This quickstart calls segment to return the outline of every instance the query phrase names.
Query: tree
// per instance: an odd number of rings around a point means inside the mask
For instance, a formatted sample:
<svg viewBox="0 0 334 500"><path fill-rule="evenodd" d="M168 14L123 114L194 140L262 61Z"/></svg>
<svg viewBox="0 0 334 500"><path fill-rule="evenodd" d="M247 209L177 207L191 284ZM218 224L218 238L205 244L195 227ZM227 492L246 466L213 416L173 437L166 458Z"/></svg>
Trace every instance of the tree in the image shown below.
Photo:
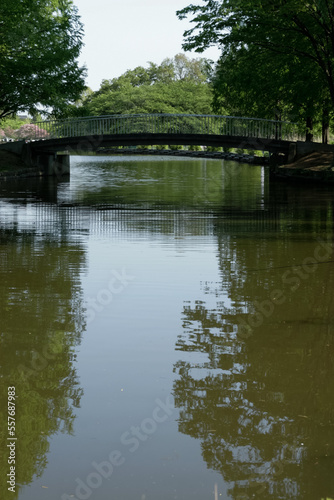
<svg viewBox="0 0 334 500"><path fill-rule="evenodd" d="M324 110L324 117L328 114L328 100L334 108L334 6L332 1L320 2L315 0L305 3L298 0L237 0L204 0L206 5L198 6L191 5L177 12L180 19L192 15L193 28L184 33L185 41L184 46L186 50L196 49L199 53L209 46L217 44L222 47L223 57L234 53L238 54L240 50L251 50L265 51L277 66L281 67L283 58L285 67L295 68L294 78L291 78L292 70L281 80L284 84L286 92L290 92L292 96L301 95L296 92L297 87L304 89L303 94L308 102L306 106L310 108L311 98L316 99L311 107L315 109L321 106ZM308 71L308 77L305 81L305 65Z"/></svg>
<svg viewBox="0 0 334 500"><path fill-rule="evenodd" d="M302 61L297 57L293 59L286 55L280 54L273 58L270 52L266 49L251 45L247 47L243 46L222 56L217 64L213 84L214 101L213 106L215 112L220 113L222 108L232 115L255 116L261 118L287 120L301 123L305 127L306 121L312 117L313 121L322 122L322 110L325 104L329 102L329 96L327 88L321 85L321 77L309 61Z"/></svg>
<svg viewBox="0 0 334 500"><path fill-rule="evenodd" d="M198 83L202 83L210 80L211 74L211 67L210 62L213 62L203 58L197 59L191 59L187 58L185 54L180 53L175 56L173 64L174 66L175 79L185 81L193 81Z"/></svg>
<svg viewBox="0 0 334 500"><path fill-rule="evenodd" d="M153 85L144 85L140 87L134 87L129 84L125 85L119 90L104 92L91 97L91 98L82 109L82 114L86 114L94 116L113 114L163 113L173 113L206 114L211 113L212 92L208 85L199 84L189 81L174 81L168 84L157 83ZM80 113L80 107L77 111Z"/></svg>
<svg viewBox="0 0 334 500"><path fill-rule="evenodd" d="M212 75L212 61L205 58L198 58L190 59L184 54L180 53L172 58L165 58L160 65L150 62L148 68L138 66L132 70L128 70L119 77L108 80L103 80L100 89L96 94L102 94L108 91L114 91L119 90L129 84L133 87L140 87L146 85L153 85L157 83L168 84L174 81L190 81L198 83L206 83L210 82Z"/></svg>
<svg viewBox="0 0 334 500"><path fill-rule="evenodd" d="M22 111L27 111L34 114L41 110L46 108L56 114L66 107L68 103L77 99L84 88L84 79L85 69L78 66L77 58L83 44L83 26L80 21L77 11L71 0L41 0L37 2L30 2L26 0L2 0L0 6L0 118Z"/></svg>
<svg viewBox="0 0 334 500"><path fill-rule="evenodd" d="M167 58L159 65L149 62L147 68L140 66L132 70L128 70L120 76L111 80L103 80L99 90L89 95L82 102L82 106L75 109L69 110L71 116L88 115L127 114L150 113L171 113L208 114L212 112L212 91L210 82L212 62L204 58L190 59L183 54L179 54L171 59Z"/></svg>
<svg viewBox="0 0 334 500"><path fill-rule="evenodd" d="M149 67L148 71L149 71L152 83L159 82L169 83L174 80L175 74L173 60L169 58L165 58L160 65L158 65L152 62L149 62Z"/></svg>

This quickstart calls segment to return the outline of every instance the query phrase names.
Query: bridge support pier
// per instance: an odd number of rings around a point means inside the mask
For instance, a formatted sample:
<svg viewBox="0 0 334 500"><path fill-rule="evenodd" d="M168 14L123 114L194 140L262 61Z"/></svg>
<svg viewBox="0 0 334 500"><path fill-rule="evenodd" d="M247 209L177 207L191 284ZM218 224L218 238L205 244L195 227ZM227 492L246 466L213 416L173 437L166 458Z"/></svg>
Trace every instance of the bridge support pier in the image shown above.
<svg viewBox="0 0 334 500"><path fill-rule="evenodd" d="M54 176L58 177L67 176L70 174L70 155L68 154L43 153L36 156L35 165L40 171L41 175L46 176Z"/></svg>
<svg viewBox="0 0 334 500"><path fill-rule="evenodd" d="M70 174L70 156L69 152L57 153L51 151L35 152L33 151L31 146L36 143L27 143L24 141L17 141L15 142L1 144L0 149L6 151L10 152L15 155L23 161L27 168L36 168L36 175L47 176L54 176L58 177L67 176Z"/></svg>

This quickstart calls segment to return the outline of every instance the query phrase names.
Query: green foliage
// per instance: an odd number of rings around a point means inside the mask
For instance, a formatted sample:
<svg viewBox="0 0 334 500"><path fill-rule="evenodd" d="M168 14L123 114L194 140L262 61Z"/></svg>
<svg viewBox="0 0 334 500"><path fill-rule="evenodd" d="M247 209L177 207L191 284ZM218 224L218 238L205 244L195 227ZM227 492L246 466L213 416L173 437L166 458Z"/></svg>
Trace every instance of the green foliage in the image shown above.
<svg viewBox="0 0 334 500"><path fill-rule="evenodd" d="M172 58L165 58L159 66L149 61L147 68L139 66L132 70L128 70L120 76L111 80L103 80L100 89L96 94L103 94L109 91L114 91L121 90L129 84L132 87L139 87L147 85L153 85L157 83L168 84L177 81L185 81L197 83L201 83L210 82L212 75L212 61L204 58L190 59L184 54L180 53Z"/></svg>
<svg viewBox="0 0 334 500"><path fill-rule="evenodd" d="M214 101L213 106L215 111L219 113L221 109L227 109L230 115L255 116L262 118L296 121L305 124L307 118L310 117L321 122L323 104L330 99L326 87L322 86L319 70L316 74L309 61L303 61L299 58L291 58L284 54L276 55L275 59L267 49L251 46L240 48L222 56L217 65L213 83ZM308 77L313 71L313 78Z"/></svg>
<svg viewBox="0 0 334 500"><path fill-rule="evenodd" d="M154 85L148 85L140 87L133 87L129 85L124 86L121 90L114 91L110 91L92 98L86 107L90 115L118 114L159 113L198 113L202 114L209 113L211 109L212 94L208 86L201 85L191 82L172 82L169 84L164 84L158 83Z"/></svg>
<svg viewBox="0 0 334 500"><path fill-rule="evenodd" d="M9 118L7 118L1 121L1 127L4 128L8 127L9 128L14 129L18 129L23 125L29 123L30 123L31 120L29 118L23 119L16 116Z"/></svg>
<svg viewBox="0 0 334 500"><path fill-rule="evenodd" d="M189 50L194 49L200 52L211 45L220 45L223 50L214 79L214 106L216 111L228 107L229 112L271 118L285 118L303 121L307 119L328 121L328 108L334 108L334 47L333 43L334 19L330 3L313 1L305 3L300 0L288 0L284 2L268 0L204 0L204 5L190 5L177 13L180 19L191 16L194 27L184 33L184 49Z"/></svg>
<svg viewBox="0 0 334 500"><path fill-rule="evenodd" d="M22 111L27 111L33 115L39 110L47 108L57 114L72 101L77 99L84 87L84 69L79 67L77 61L82 46L83 28L76 10L71 0L41 0L37 2L6 0L1 0L0 7L0 118Z"/></svg>
<svg viewBox="0 0 334 500"><path fill-rule="evenodd" d="M69 116L93 116L115 114L166 113L207 114L212 113L212 92L210 83L212 63L204 58L190 60L183 54L178 54L172 59L165 59L159 66L150 62L147 68L138 67L133 70L129 70L119 77L111 80L103 80L100 88L97 92L85 94L76 106L68 110Z"/></svg>

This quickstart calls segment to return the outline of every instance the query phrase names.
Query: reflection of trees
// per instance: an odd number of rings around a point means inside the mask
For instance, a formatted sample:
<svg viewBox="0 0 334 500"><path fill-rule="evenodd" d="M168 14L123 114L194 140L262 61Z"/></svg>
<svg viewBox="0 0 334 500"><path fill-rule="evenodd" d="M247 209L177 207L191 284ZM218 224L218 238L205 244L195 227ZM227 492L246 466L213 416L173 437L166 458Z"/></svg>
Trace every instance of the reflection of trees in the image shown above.
<svg viewBox="0 0 334 500"><path fill-rule="evenodd" d="M222 161L202 159L182 159L163 160L127 157L110 160L86 162L81 168L90 168L90 176L96 170L97 174L90 184L84 184L73 194L74 201L90 206L99 203L117 208L163 209L168 208L204 210L221 206L240 206L253 209L261 195L261 167L245 167L235 162L231 162L222 167ZM251 189L239 189L248 182L253 184ZM234 189L239 190L237 199L233 193Z"/></svg>
<svg viewBox="0 0 334 500"><path fill-rule="evenodd" d="M82 393L73 363L75 359L75 347L80 341L83 324L83 314L81 293L78 277L84 262L84 251L75 243L70 243L66 239L54 237L50 234L40 235L31 230L25 231L13 228L0 231L0 315L1 319L0 362L1 391L0 395L1 443L2 449L6 450L7 427L7 386L15 386L17 395L16 406L16 460L17 481L20 485L30 483L34 475L40 476L47 462L46 454L49 447L49 437L59 431L71 433L73 429L74 408L79 406ZM6 475L9 471L6 451L0 461L1 491L7 490ZM1 498L7 498L7 494L2 494Z"/></svg>
<svg viewBox="0 0 334 500"><path fill-rule="evenodd" d="M184 433L201 440L203 457L209 467L218 471L233 485L229 493L235 499L260 498L309 498L333 497L334 434L333 395L334 391L333 332L334 304L332 292L334 288L334 270L331 263L319 264L317 270L301 280L298 289L294 291L282 279L283 273L313 255L317 242L314 237L329 228L331 210L321 209L322 219L316 211L309 217L313 208L305 205L301 226L290 228L282 210L279 217L269 217L264 232L257 231L254 220L235 220L228 224L221 220L216 226L221 283L203 283L203 299L183 306L183 334L177 341L176 349L183 353L183 358L173 368L178 377L174 383L175 402L180 409L179 430ZM269 316L262 315L262 321L247 338L238 335L240 323L249 319L270 296L270 291L280 288L285 298L284 304L275 304ZM309 226L315 230L311 241Z"/></svg>

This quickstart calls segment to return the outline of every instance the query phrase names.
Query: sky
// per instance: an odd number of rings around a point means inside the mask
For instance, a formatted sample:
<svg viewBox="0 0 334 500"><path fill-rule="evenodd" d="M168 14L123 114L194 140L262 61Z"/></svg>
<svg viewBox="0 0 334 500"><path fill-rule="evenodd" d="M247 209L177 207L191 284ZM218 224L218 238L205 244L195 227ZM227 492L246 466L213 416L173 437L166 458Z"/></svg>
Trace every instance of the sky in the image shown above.
<svg viewBox="0 0 334 500"><path fill-rule="evenodd" d="M193 2L189 0L74 0L84 25L84 45L79 61L80 65L86 65L88 72L86 83L93 90L98 90L102 80L116 78L129 69L133 69L138 66L147 66L149 61L159 64L167 57L171 58L182 51L183 32L191 26L188 20L179 20L176 15L176 11L181 9ZM219 49L214 47L201 54L193 52L186 53L189 58L206 57L215 61L219 58ZM198 0L199 5L202 0Z"/></svg>

